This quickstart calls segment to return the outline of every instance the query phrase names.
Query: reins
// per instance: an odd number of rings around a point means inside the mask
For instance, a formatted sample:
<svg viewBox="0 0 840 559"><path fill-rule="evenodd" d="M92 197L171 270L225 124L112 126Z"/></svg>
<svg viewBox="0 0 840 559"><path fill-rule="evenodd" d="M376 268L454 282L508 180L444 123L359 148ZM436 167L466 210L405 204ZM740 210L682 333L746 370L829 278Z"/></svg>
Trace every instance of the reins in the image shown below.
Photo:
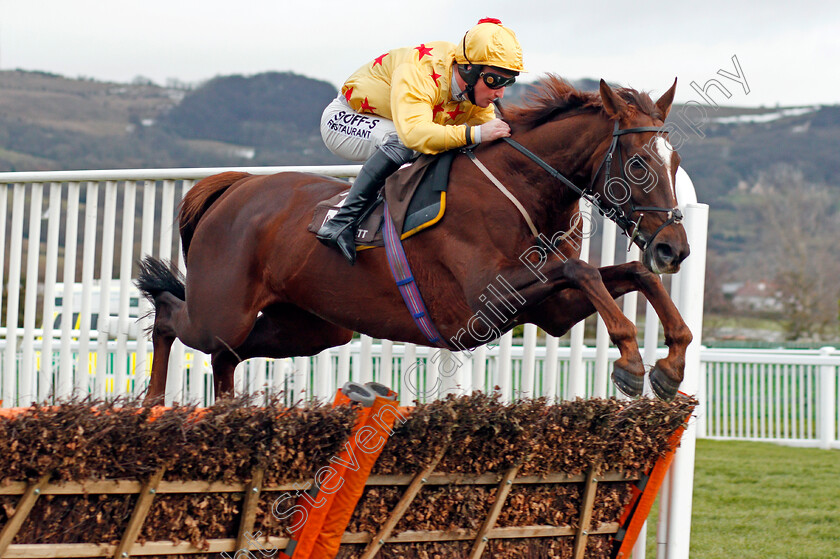
<svg viewBox="0 0 840 559"><path fill-rule="evenodd" d="M626 129L619 129L619 124L616 120L610 146L593 176L589 186L585 190L579 187L561 173L524 146L511 138L501 138L509 145L527 157L554 178L586 200L601 213L616 223L632 242L637 242L641 250L645 251L661 231L670 224L682 222L683 216L678 207L668 208L649 206L635 206L631 196L629 200L630 208L629 212L625 212L619 204L606 205L599 194L594 192L595 183L603 168L605 171L604 186L608 185L611 179L613 155L618 148L619 160L622 164L622 181L624 177L623 160L618 139L621 135L646 132L664 132L660 127L638 127ZM531 231L538 240L542 241L542 237L536 229L527 212L518 201L492 174L477 158L471 149L465 148L464 151L475 165L512 201L523 216ZM667 214L667 219L648 240L638 238L640 222L644 216L644 212L662 212ZM637 212L641 214L635 222L631 218ZM564 240L572 232L567 232L558 242Z"/></svg>

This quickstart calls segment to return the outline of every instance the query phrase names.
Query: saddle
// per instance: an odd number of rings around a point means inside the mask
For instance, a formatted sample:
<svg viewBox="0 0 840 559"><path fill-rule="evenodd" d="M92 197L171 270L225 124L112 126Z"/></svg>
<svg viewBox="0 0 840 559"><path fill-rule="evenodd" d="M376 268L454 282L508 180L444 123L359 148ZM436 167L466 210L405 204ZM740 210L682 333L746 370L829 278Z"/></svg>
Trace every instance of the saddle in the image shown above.
<svg viewBox="0 0 840 559"><path fill-rule="evenodd" d="M396 229L400 234L401 239L405 239L433 226L443 218L451 164L457 152L453 150L437 155L421 155L414 163L399 170L388 178L376 202L366 212L358 224L356 239L357 250L384 246L382 227L384 211L383 201L387 200L390 213ZM331 217L336 213L347 195L347 190L333 197L318 203L314 209L313 218L308 227L309 231L314 233Z"/></svg>

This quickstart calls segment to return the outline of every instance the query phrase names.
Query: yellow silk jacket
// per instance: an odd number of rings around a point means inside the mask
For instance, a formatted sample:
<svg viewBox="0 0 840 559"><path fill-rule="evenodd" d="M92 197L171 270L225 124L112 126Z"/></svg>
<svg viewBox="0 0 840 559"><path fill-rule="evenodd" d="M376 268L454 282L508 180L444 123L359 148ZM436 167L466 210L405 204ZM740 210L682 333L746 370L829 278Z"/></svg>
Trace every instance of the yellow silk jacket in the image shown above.
<svg viewBox="0 0 840 559"><path fill-rule="evenodd" d="M452 100L451 85L456 45L441 41L422 44L418 46L391 50L358 69L345 83L341 90L353 109L358 112L375 114L393 121L400 139L409 148L428 155L467 145L466 125L479 125L496 117L493 107L481 108L465 100L459 103Z"/></svg>

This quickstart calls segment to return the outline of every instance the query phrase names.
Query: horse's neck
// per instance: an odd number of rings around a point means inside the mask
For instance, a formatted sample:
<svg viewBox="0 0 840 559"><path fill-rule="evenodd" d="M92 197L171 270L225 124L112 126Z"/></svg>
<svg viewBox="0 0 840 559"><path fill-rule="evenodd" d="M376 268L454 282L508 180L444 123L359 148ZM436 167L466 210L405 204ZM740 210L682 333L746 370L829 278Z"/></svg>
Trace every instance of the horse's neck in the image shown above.
<svg viewBox="0 0 840 559"><path fill-rule="evenodd" d="M523 134L521 142L553 167L580 187L586 188L593 172L600 146L606 139L609 126L601 116L584 113L578 115L547 123Z"/></svg>
<svg viewBox="0 0 840 559"><path fill-rule="evenodd" d="M546 162L581 189L587 188L603 151L601 147L608 133L609 123L605 123L601 117L589 114L581 114L545 124L520 134L515 134L513 138ZM580 198L579 194L552 177L536 163L530 163L523 166L517 166L517 172L523 176L516 195L528 200L527 205L535 209L541 221L548 225L553 225L552 221L565 221L578 210L576 201Z"/></svg>

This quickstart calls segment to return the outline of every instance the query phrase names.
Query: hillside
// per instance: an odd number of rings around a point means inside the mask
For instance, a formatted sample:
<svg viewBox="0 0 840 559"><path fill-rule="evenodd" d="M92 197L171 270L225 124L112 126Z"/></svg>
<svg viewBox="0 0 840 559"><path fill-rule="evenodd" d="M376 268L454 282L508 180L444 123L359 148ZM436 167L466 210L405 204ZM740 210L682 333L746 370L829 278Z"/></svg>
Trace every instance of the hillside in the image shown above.
<svg viewBox="0 0 840 559"><path fill-rule="evenodd" d="M146 83L121 84L69 79L39 72L0 71L0 171L37 170L334 164L345 162L324 148L318 129L321 111L337 93L331 84L290 73L268 73L251 76L220 76L197 86L168 88ZM686 120L697 116L696 107L673 106L668 123L678 128L670 135L697 189L699 200L711 206L709 238L707 308L731 313L731 300L721 295L726 284L760 279L777 280L781 265L772 241L780 236L779 227L789 231L787 224L774 225L762 208L767 208L767 184L776 184L773 196L798 196L802 190L822 189L823 223L840 221L840 159L834 154L840 142L840 106L747 108L731 107L704 107L705 119L692 130ZM835 247L812 250L805 234L805 251L817 264L801 262L800 269L815 269L818 262L840 261ZM517 83L506 92L505 104L517 103L530 85ZM598 87L595 80L579 80L577 87L590 90ZM837 310L830 298L816 306ZM797 214L788 220L805 222L808 218Z"/></svg>
<svg viewBox="0 0 840 559"><path fill-rule="evenodd" d="M120 84L70 79L40 72L4 71L0 73L0 171L65 169L229 165L321 164L340 161L322 147L318 127L321 111L337 92L331 84L290 73L268 73L247 77L237 75L217 77L191 89L166 88L147 83ZM697 133L679 119L683 106L674 106L669 120L685 131L686 143L679 148L684 165L696 182L701 200L715 205L726 204L727 197L773 165L786 162L801 168L809 180L840 186L840 159L832 153L840 138L840 106L793 109L724 107L706 110L708 119ZM507 92L505 103L516 102L527 85L517 84ZM598 87L594 80L580 80L577 87L588 89Z"/></svg>
<svg viewBox="0 0 840 559"><path fill-rule="evenodd" d="M248 78L233 76L216 78L194 89L172 89L145 83L121 84L76 80L39 72L3 71L0 75L0 171L114 168L149 168L246 165L270 165L341 162L324 148L317 132L320 111L335 95L335 89L327 83L291 74L270 73Z"/></svg>

